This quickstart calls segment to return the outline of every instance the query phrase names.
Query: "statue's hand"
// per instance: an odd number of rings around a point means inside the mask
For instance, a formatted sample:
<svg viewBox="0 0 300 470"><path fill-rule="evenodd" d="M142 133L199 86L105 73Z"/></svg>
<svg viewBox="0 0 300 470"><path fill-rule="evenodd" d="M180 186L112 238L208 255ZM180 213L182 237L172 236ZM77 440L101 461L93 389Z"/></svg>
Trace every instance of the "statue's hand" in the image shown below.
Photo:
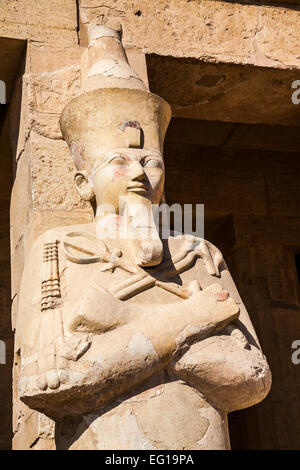
<svg viewBox="0 0 300 470"><path fill-rule="evenodd" d="M212 335L217 331L222 329L232 322L237 320L239 316L239 308L233 299L229 297L229 293L223 289L219 284L213 284L201 291L194 290L190 298L182 303L186 312L186 318L188 323L177 338L177 344L180 349L184 346L200 340Z"/></svg>
<svg viewBox="0 0 300 470"><path fill-rule="evenodd" d="M200 292L198 285L198 291L194 290L189 299L162 305L154 304L147 306L140 316L136 316L133 320L137 326L151 342L162 361L168 361L179 351L196 341L200 341L220 330L238 318L239 314L239 308L233 300L229 297L228 292L224 291L220 285L213 284Z"/></svg>
<svg viewBox="0 0 300 470"><path fill-rule="evenodd" d="M219 277L220 273L220 266L223 260L222 253L211 243L206 240L201 240L196 249L197 252L201 259L203 260L209 274L215 276Z"/></svg>
<svg viewBox="0 0 300 470"><path fill-rule="evenodd" d="M113 329L126 323L130 315L130 307L115 297L107 290L100 287L93 281L85 293L76 307L69 325L70 331L83 332L89 332L94 334L98 334L113 330Z"/></svg>
<svg viewBox="0 0 300 470"><path fill-rule="evenodd" d="M91 344L91 339L89 335L84 333L63 332L61 312L58 310L52 309L42 313L39 324L38 347L35 354L27 354L21 351L21 369L20 392L21 397L33 395L45 391L58 389L62 383L68 384L72 367L72 363L78 360L89 348Z"/></svg>

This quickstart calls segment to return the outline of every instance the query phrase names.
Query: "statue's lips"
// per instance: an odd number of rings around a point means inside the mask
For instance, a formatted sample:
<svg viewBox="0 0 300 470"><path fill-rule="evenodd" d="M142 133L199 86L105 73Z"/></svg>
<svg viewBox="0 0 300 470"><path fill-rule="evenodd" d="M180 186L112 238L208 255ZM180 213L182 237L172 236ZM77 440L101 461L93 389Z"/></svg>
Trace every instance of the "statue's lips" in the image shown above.
<svg viewBox="0 0 300 470"><path fill-rule="evenodd" d="M131 184L126 188L130 191L135 192L141 192L148 191L149 189L149 187L143 183L140 183L136 182Z"/></svg>

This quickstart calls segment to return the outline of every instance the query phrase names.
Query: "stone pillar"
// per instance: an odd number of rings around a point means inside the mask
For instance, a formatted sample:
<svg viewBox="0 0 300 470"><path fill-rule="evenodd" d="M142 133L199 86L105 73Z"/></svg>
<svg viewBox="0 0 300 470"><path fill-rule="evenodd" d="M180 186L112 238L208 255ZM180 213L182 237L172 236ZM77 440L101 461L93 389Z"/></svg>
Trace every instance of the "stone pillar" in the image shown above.
<svg viewBox="0 0 300 470"><path fill-rule="evenodd" d="M91 217L90 208L79 200L72 188L73 176L73 164L66 145L62 140L58 123L61 111L67 102L79 93L81 80L80 71L80 59L81 53L76 30L77 24L76 1L68 0L63 4L59 2L18 2L18 8L12 11L12 2L6 2L1 13L5 21L6 31L0 26L1 35L17 37L21 34L27 41L24 75L16 81L10 111L10 129L14 158L15 178L11 198L11 261L12 283L11 289L12 305L12 327L15 328L19 289L23 268L33 241L46 229L57 225L63 220L67 223L88 221ZM54 449L54 424L43 415L31 410L19 401L17 387L19 368L18 350L15 350L14 362L13 419L13 449ZM16 122L16 110L19 105L21 109L20 122ZM12 26L20 23L20 31L16 31Z"/></svg>

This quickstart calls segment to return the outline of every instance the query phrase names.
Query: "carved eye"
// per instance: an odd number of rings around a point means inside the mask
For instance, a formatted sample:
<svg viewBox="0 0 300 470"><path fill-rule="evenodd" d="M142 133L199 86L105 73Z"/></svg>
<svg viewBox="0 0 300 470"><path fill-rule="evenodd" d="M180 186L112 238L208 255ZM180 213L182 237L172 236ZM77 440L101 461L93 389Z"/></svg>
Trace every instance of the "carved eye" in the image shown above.
<svg viewBox="0 0 300 470"><path fill-rule="evenodd" d="M155 159L151 159L147 160L144 164L144 167L149 168L156 168L161 167L161 164L159 160Z"/></svg>
<svg viewBox="0 0 300 470"><path fill-rule="evenodd" d="M108 162L111 164L117 165L121 165L125 163L126 162L125 158L119 155L115 156Z"/></svg>

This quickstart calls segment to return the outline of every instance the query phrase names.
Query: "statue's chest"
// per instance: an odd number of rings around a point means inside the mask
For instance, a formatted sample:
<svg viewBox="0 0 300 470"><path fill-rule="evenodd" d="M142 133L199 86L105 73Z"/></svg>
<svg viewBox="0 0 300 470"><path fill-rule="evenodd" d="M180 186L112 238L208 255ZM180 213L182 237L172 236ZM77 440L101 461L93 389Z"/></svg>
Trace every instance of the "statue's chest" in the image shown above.
<svg viewBox="0 0 300 470"><path fill-rule="evenodd" d="M105 269L105 263L99 263L79 264L64 260L61 264L60 274L62 293L65 302L72 305L76 305L81 296L85 294L90 285L94 282L99 286L106 289L113 295L120 300L128 302L151 303L163 303L176 302L181 299L186 299L189 295L189 286L192 281L198 282L199 288L204 287L212 282L203 263L200 259L189 260L186 264L180 262L179 269L173 262L173 258L168 258L161 265L155 268L147 269L137 269L136 272L129 272L121 266L117 266Z"/></svg>

